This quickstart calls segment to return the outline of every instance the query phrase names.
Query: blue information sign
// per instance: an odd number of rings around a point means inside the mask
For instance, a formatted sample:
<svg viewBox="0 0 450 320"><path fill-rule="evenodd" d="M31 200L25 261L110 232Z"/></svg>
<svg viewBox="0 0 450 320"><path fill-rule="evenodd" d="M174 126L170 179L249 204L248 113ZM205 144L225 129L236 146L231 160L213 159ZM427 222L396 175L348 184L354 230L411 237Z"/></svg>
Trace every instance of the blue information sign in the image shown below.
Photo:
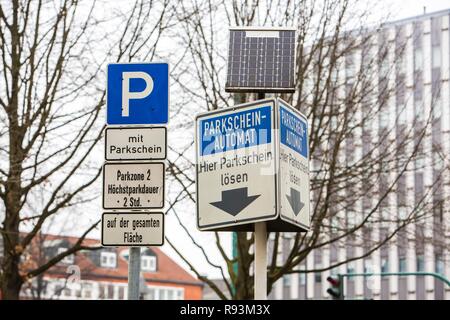
<svg viewBox="0 0 450 320"><path fill-rule="evenodd" d="M200 155L204 156L223 152L233 150L264 144L271 143L271 105L248 110L222 115L201 120L199 125Z"/></svg>
<svg viewBox="0 0 450 320"><path fill-rule="evenodd" d="M107 123L111 125L146 124L164 124L168 123L169 84L168 63L118 63L108 65L107 82Z"/></svg>
<svg viewBox="0 0 450 320"><path fill-rule="evenodd" d="M287 146L296 152L300 154L306 158L308 158L308 145L307 136L308 132L306 120L298 116L291 112L280 104L280 137L281 143Z"/></svg>

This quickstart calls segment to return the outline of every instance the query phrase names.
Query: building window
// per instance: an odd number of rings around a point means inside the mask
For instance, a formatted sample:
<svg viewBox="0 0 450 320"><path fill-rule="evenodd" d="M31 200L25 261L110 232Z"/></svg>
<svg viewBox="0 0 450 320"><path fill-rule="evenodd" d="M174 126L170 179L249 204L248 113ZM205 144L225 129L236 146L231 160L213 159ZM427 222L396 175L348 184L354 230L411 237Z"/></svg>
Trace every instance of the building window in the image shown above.
<svg viewBox="0 0 450 320"><path fill-rule="evenodd" d="M57 297L60 296L63 289L63 286L61 284L57 283L54 286L54 288L53 295Z"/></svg>
<svg viewBox="0 0 450 320"><path fill-rule="evenodd" d="M444 263L443 259L441 255L436 255L435 260L435 272L442 275L444 274Z"/></svg>
<svg viewBox="0 0 450 320"><path fill-rule="evenodd" d="M407 113L403 106L398 110L398 115L397 120L398 118L398 124L401 125L406 125L407 121Z"/></svg>
<svg viewBox="0 0 450 320"><path fill-rule="evenodd" d="M423 69L423 56L422 49L419 48L414 51L414 69L415 71L419 71Z"/></svg>
<svg viewBox="0 0 450 320"><path fill-rule="evenodd" d="M424 116L424 114L423 101L419 100L417 100L414 105L414 110L415 120L418 121L422 121Z"/></svg>
<svg viewBox="0 0 450 320"><path fill-rule="evenodd" d="M107 295L107 285L105 284L100 283L98 287L99 292L98 295L99 299L106 299Z"/></svg>
<svg viewBox="0 0 450 320"><path fill-rule="evenodd" d="M441 96L436 96L433 103L432 104L433 118L436 119L440 119L442 115L442 101L440 97Z"/></svg>
<svg viewBox="0 0 450 320"><path fill-rule="evenodd" d="M407 65L404 53L402 52L400 52L397 57L397 67L398 73L403 75L406 74L407 66Z"/></svg>
<svg viewBox="0 0 450 320"><path fill-rule="evenodd" d="M155 272L157 268L156 267L156 257L154 256L143 256L141 259L141 267L142 271L146 271Z"/></svg>
<svg viewBox="0 0 450 320"><path fill-rule="evenodd" d="M432 68L440 68L441 66L441 53L440 46L433 46L432 49Z"/></svg>
<svg viewBox="0 0 450 320"><path fill-rule="evenodd" d="M383 50L379 52L379 59L380 57L379 64L379 74L380 78L384 79L388 79L387 78L389 74L389 62L387 57L388 53L388 50L384 48L383 49Z"/></svg>
<svg viewBox="0 0 450 320"><path fill-rule="evenodd" d="M336 215L330 218L331 222L331 232L339 232L337 231L341 230L341 225L340 218Z"/></svg>
<svg viewBox="0 0 450 320"><path fill-rule="evenodd" d="M418 255L417 258L416 268L417 272L424 272L425 268L424 267L424 258L423 253L422 255Z"/></svg>
<svg viewBox="0 0 450 320"><path fill-rule="evenodd" d="M72 254L69 255L63 258L60 262L66 264L73 264L74 262L74 255ZM58 248L58 252L57 253L58 255L67 251L67 248Z"/></svg>
<svg viewBox="0 0 450 320"><path fill-rule="evenodd" d="M108 285L108 290L107 299L114 299L114 292L115 286L113 284L109 284L111 285Z"/></svg>
<svg viewBox="0 0 450 320"><path fill-rule="evenodd" d="M116 266L117 260L116 253L114 252L101 252L100 260L101 264L101 267L110 268L115 268Z"/></svg>
<svg viewBox="0 0 450 320"><path fill-rule="evenodd" d="M387 111L381 111L379 115L379 125L381 129L387 128L389 124L389 115Z"/></svg>
<svg viewBox="0 0 450 320"><path fill-rule="evenodd" d="M166 297L166 291L168 290L164 289L159 289L159 300L164 300L168 299Z"/></svg>
<svg viewBox="0 0 450 320"><path fill-rule="evenodd" d="M400 258L399 259L399 272L406 272L406 258L402 257Z"/></svg>
<svg viewBox="0 0 450 320"><path fill-rule="evenodd" d="M445 169L444 168L445 160L446 160L442 155L437 152L434 152L433 155L434 173L435 175L439 175L441 170ZM439 189L441 188L439 187L438 187Z"/></svg>
<svg viewBox="0 0 450 320"><path fill-rule="evenodd" d="M81 285L82 284L78 283L74 286L73 290L74 292L74 296L77 298L81 298L82 294Z"/></svg>
<svg viewBox="0 0 450 320"><path fill-rule="evenodd" d="M283 283L284 287L290 287L291 285L291 275L286 275L284 276L283 277Z"/></svg>
<svg viewBox="0 0 450 320"><path fill-rule="evenodd" d="M437 213L439 218L439 222L441 222L442 223L444 219L444 213L443 204L443 200L439 200L438 204L437 205Z"/></svg>
<svg viewBox="0 0 450 320"><path fill-rule="evenodd" d="M347 265L347 273L349 274L353 274L355 273L355 269L354 264L353 262L349 262ZM348 279L348 281L354 281L354 277L353 276L349 276Z"/></svg>
<svg viewBox="0 0 450 320"><path fill-rule="evenodd" d="M369 260L364 260L364 273L372 273L373 271L373 263L371 259L367 259Z"/></svg>
<svg viewBox="0 0 450 320"><path fill-rule="evenodd" d="M120 300L124 300L125 298L125 287L123 286L119 286L118 293L118 299Z"/></svg>
<svg viewBox="0 0 450 320"><path fill-rule="evenodd" d="M314 279L315 283L321 283L322 281L322 273L320 272L315 272L314 275ZM317 263L315 267L316 269L320 269L322 268L322 264L321 263ZM314 258L317 259L317 258L318 257Z"/></svg>
<svg viewBox="0 0 450 320"><path fill-rule="evenodd" d="M176 298L174 299L179 300L183 300L184 298L184 289L177 289L176 292Z"/></svg>
<svg viewBox="0 0 450 320"><path fill-rule="evenodd" d="M416 104L416 107L421 107L420 111L417 109L415 113L417 117L419 112L422 112L423 98L424 85L423 82L423 76L422 72L416 72L415 74L414 85L413 90L414 88L414 100Z"/></svg>
<svg viewBox="0 0 450 320"><path fill-rule="evenodd" d="M316 272L315 274L314 272L314 277L315 283L321 283L321 278L322 280L321 275L321 273L320 272Z"/></svg>
<svg viewBox="0 0 450 320"><path fill-rule="evenodd" d="M384 258L383 257L381 264L381 272L384 273L389 272L389 266L388 259Z"/></svg>
<svg viewBox="0 0 450 320"><path fill-rule="evenodd" d="M299 281L300 285L305 285L306 283L306 274L304 273L300 273L299 276Z"/></svg>
<svg viewBox="0 0 450 320"><path fill-rule="evenodd" d="M347 213L346 217L347 219L347 227L350 229L355 228L357 224L357 216L355 212L353 211L348 210Z"/></svg>
<svg viewBox="0 0 450 320"><path fill-rule="evenodd" d="M330 276L336 276L340 273L339 272L338 268L334 268L330 270Z"/></svg>
<svg viewBox="0 0 450 320"><path fill-rule="evenodd" d="M423 200L422 199L424 192L424 182L423 173L421 172L416 172L415 175L415 203L420 203L418 202ZM416 170L424 167L424 157L420 157L416 159Z"/></svg>
<svg viewBox="0 0 450 320"><path fill-rule="evenodd" d="M63 296L67 298L71 297L72 296L71 289L67 288L65 288L63 292Z"/></svg>
<svg viewBox="0 0 450 320"><path fill-rule="evenodd" d="M355 269L353 264L351 261L347 266L347 273L351 274L355 273Z"/></svg>
<svg viewBox="0 0 450 320"><path fill-rule="evenodd" d="M346 79L348 84L350 84L354 83L356 71L356 67L354 62L354 58L353 55L350 55L346 57Z"/></svg>
<svg viewBox="0 0 450 320"><path fill-rule="evenodd" d="M406 219L408 215L408 211L406 207L404 206L400 207L399 206L398 211L399 219L402 220L406 220Z"/></svg>
<svg viewBox="0 0 450 320"><path fill-rule="evenodd" d="M152 287L148 287L147 292L145 296L145 299L152 300L183 300L184 298L184 288L162 287L156 287L150 286Z"/></svg>
<svg viewBox="0 0 450 320"><path fill-rule="evenodd" d="M415 166L416 170L423 169L425 165L424 158L423 156L419 155L415 158ZM417 188L423 188L420 185L420 181L417 181L421 179L422 178L417 176L423 174L419 172L418 174L417 172L416 180L418 183Z"/></svg>
<svg viewBox="0 0 450 320"><path fill-rule="evenodd" d="M148 287L146 295L146 298L149 300L155 300L155 289L151 287Z"/></svg>
<svg viewBox="0 0 450 320"><path fill-rule="evenodd" d="M83 298L87 299L91 299L92 297L92 284L90 283L84 283L82 290L83 290Z"/></svg>

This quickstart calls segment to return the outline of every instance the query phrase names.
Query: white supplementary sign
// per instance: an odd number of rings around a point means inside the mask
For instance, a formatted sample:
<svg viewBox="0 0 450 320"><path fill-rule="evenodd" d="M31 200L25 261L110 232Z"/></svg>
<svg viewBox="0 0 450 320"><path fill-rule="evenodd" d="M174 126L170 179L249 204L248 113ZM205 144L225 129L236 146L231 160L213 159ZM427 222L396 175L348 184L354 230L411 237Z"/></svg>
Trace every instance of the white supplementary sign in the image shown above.
<svg viewBox="0 0 450 320"><path fill-rule="evenodd" d="M196 117L196 150L197 162L196 169L197 225L200 230L245 231L249 230L248 225L265 220L269 231L306 231L310 226L309 206L309 167L308 124L306 118L299 112L280 99L267 99L234 107L201 114Z"/></svg>
<svg viewBox="0 0 450 320"><path fill-rule="evenodd" d="M112 128L110 127L106 129L105 138L105 160L161 160L166 158L167 150L167 129L164 127L142 127L120 128Z"/></svg>
<svg viewBox="0 0 450 320"><path fill-rule="evenodd" d="M123 213L104 213L102 216L102 236L101 241L103 246L161 246L164 242L164 214L159 212L145 213L139 213L133 212Z"/></svg>
<svg viewBox="0 0 450 320"><path fill-rule="evenodd" d="M163 208L164 202L165 166L163 162L121 162L117 163L105 163L103 169L103 209L142 209Z"/></svg>
<svg viewBox="0 0 450 320"><path fill-rule="evenodd" d="M280 211L281 219L304 228L308 229L310 225L310 203L309 199L310 193L309 169L308 123L305 116L282 100L278 99L279 141L279 145L280 173L279 177L280 185Z"/></svg>
<svg viewBox="0 0 450 320"><path fill-rule="evenodd" d="M233 108L224 109L199 115L196 119L197 189L197 197L198 229L203 230L210 230L223 227L273 219L277 217L277 192L275 162L275 145L273 133L275 100L266 100Z"/></svg>

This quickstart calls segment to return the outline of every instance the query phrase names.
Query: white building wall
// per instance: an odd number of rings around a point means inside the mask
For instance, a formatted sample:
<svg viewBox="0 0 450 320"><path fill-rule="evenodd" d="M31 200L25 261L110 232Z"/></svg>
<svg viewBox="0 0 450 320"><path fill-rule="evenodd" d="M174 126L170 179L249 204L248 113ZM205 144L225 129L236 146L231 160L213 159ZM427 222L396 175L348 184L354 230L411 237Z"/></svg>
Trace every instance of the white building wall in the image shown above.
<svg viewBox="0 0 450 320"><path fill-rule="evenodd" d="M396 153L396 131L389 129L395 128L397 115L396 108L396 102L394 94L389 93L388 102L387 104L388 108L387 110L390 114L388 128L389 132L387 137L390 144L391 152ZM395 54L395 28L388 28L388 39L389 43L388 50L388 65L390 69L388 80L388 88L395 88L396 83L394 66L396 57ZM398 214L397 198L395 193L390 193L387 198L388 198L389 215L388 230L389 234L394 233L397 227L396 223ZM397 236L394 236L389 240L388 255L389 272L397 272L398 258ZM390 299L398 299L398 276L391 276L389 279L389 287ZM388 186L394 184L398 174L395 170L391 170L388 179Z"/></svg>
<svg viewBox="0 0 450 320"><path fill-rule="evenodd" d="M314 297L314 288L315 284L314 277L314 273L310 272L306 274L306 283L307 289L306 291L307 299L313 299ZM313 270L314 268L314 255L312 254L308 254L306 264L307 270Z"/></svg>
<svg viewBox="0 0 450 320"><path fill-rule="evenodd" d="M441 91L443 107L442 118L442 133L443 153L446 155L450 155L450 87L449 83L450 79L449 75L450 71L450 33L449 29L450 25L450 16L448 15L442 17L442 32L441 37L442 67L441 71L442 81L442 87ZM444 180L443 191L446 196L444 199L444 215L443 224L445 240L443 257L444 265L444 275L450 280L450 170L444 170ZM450 301L450 286L445 286L445 299ZM444 161L444 166L450 167L450 156Z"/></svg>
<svg viewBox="0 0 450 320"><path fill-rule="evenodd" d="M423 49L423 60L424 102L424 114L427 120L433 112L431 108L432 102L431 77L431 20L428 19L423 22L423 41L422 45ZM426 134L424 142L425 165L424 176L424 182L425 190L429 190L434 184L433 177L433 172L432 168L433 164L432 139L432 129L431 125L427 125L426 130ZM424 250L425 272L434 272L434 247L432 242L433 238L433 222L432 211L425 221L425 229L424 234L425 240ZM434 299L434 278L427 276L425 279L425 296L427 300Z"/></svg>
<svg viewBox="0 0 450 320"><path fill-rule="evenodd" d="M441 84L442 114L441 120L443 152L447 157L443 164L450 169L450 33L450 11L442 13L441 52ZM414 56L413 35L415 19L400 23L404 25L403 31L407 41L405 50L406 70L405 103L406 120L409 126L416 120L414 94ZM431 72L432 68L431 23L430 17L418 17L422 22L423 90L423 106L422 119L427 121L432 111ZM408 171L405 175L406 187L406 210L401 212L398 210L397 197L394 193L388 196L389 215L382 218L389 218L390 222L386 225L392 233L397 226L396 221L401 219L415 207L415 175L413 163L408 166ZM446 170L443 175L444 211L444 218L443 222L445 243L443 253L444 275L450 279L450 170ZM430 208L427 212L428 216L423 223L425 227L424 252L425 272L436 272L433 221L433 216ZM423 144L423 151L425 155L423 172L425 194L434 183L433 176L432 128L430 123L427 128ZM417 272L416 224L409 224L406 229L406 272ZM376 250L369 258L352 263L355 268L355 272L364 272L364 265L369 266L367 271L380 272L381 262L380 250ZM388 258L389 272L399 272L399 254L398 239L395 235L388 243ZM393 65L396 61L395 52L395 24L389 26L387 42L390 40L389 65ZM417 295L417 277L406 277L406 299L415 299ZM389 287L388 295L390 299L399 299L399 277L393 276L388 278ZM374 299L381 299L381 277L371 277L368 285ZM435 279L431 277L424 277L426 299L435 299ZM309 300L318 295L314 292L315 284L313 273L307 273L306 278L306 293ZM347 260L347 244L345 240L338 241L337 262ZM355 298L363 298L364 288L364 281L360 278L354 278ZM331 247L327 246L322 249L321 267L327 267L331 262ZM375 144L379 142L378 130L379 120L375 119L370 125L372 133L371 141ZM323 298L329 298L326 292L328 285L325 278L331 273L323 271L321 291L319 295ZM371 241L380 242L380 227L374 227L370 234ZM316 266L313 253L308 255L306 262L307 269L312 271ZM395 95L388 102L389 115L396 115L396 106ZM394 129L388 137L393 153L396 147L395 141L396 134ZM389 79L390 88L394 88L396 83L395 72L391 71ZM346 222L346 213L340 210L338 214L338 220L341 224ZM389 128L396 126L396 116L389 116ZM361 241L353 254L359 256L363 254ZM338 266L336 273L347 273L347 265ZM355 157L359 158L361 154L361 143L355 147ZM398 173L393 171L389 177L388 184L393 183ZM450 299L450 287L445 285L445 299ZM379 210L371 219L376 220L383 217ZM411 153L413 146L412 142L406 146L406 152ZM291 288L291 298L298 297L298 292ZM340 154L340 161L345 161L345 155ZM346 93L342 91L338 93L342 99ZM357 239L362 239L361 233L357 231ZM357 212L363 205L357 202ZM344 288L346 288L348 279L344 278ZM293 287L298 286L297 282L291 281ZM339 191L339 196L346 195ZM430 195L426 201L431 200ZM378 50L376 45L373 50ZM343 76L340 72L341 81ZM358 132L359 138L362 133Z"/></svg>
<svg viewBox="0 0 450 320"><path fill-rule="evenodd" d="M411 22L405 26L405 31L406 45L405 49L406 69L406 90L405 94L408 113L407 114L407 119L408 123L413 123L415 118L414 107L414 92L413 88L414 84L414 58L413 37L413 24ZM415 228L415 224L410 224L406 227L407 235L406 262L406 272L416 272L416 266ZM406 172L406 199L408 205L407 209L408 215L415 208L415 195L414 172ZM416 285L415 277L407 277L407 299L415 299ZM414 140L406 146L407 153L413 152L414 144ZM414 163L409 167L414 167Z"/></svg>

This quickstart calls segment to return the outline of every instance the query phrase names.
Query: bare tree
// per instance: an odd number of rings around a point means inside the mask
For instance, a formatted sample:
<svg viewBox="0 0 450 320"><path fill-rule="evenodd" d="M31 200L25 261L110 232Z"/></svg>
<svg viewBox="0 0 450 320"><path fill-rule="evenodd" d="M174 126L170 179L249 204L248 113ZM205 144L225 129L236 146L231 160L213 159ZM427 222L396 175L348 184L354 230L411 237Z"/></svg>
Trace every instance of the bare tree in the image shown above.
<svg viewBox="0 0 450 320"><path fill-rule="evenodd" d="M0 78L0 177L1 221L0 230L4 247L4 255L0 261L0 285L2 299L18 299L20 290L24 282L43 273L65 257L79 250L92 248L83 245L83 240L89 232L95 228L98 221L87 228L80 238L71 248L45 261L31 269L21 268L21 258L50 218L68 211L82 213L80 205L97 198L97 193L93 187L101 172L100 158L96 147L102 136L104 124L105 86L106 62L145 60L150 61L157 57L158 45L166 29L171 26L175 11L171 0L155 1L140 1L121 3L65 0L61 1L49 1L45 0L29 1L12 0L0 2L0 53L1 57ZM36 190L45 190L43 205L32 200Z"/></svg>
<svg viewBox="0 0 450 320"><path fill-rule="evenodd" d="M174 81L197 104L208 110L231 106L236 101L247 101L254 97L250 94L234 97L225 93L223 89L226 66L226 27L231 26L293 26L297 27L296 92L282 97L307 116L310 124L309 141L311 160L311 228L309 232L292 234L290 245L280 264L278 246L283 237L282 233L272 234L273 244L268 269L268 293L276 281L287 274L301 272L318 272L332 269L349 262L367 257L390 241L410 224L433 216L435 187L426 188L417 202L412 204L405 200L405 174L414 168L424 155L423 140L430 135L433 116L430 105L421 117L412 116L407 107L412 96L404 93L405 76L401 64L407 39L387 40L386 28L380 23L369 24L371 8L359 1L342 0L308 1L253 1L225 3L212 0L202 1L191 0L183 3L179 10L191 10L196 14L181 24L184 30L179 37L186 50L184 56L185 63L174 72ZM172 198L170 211L178 220L187 238L191 240L211 267L219 270L228 290L222 290L198 270L198 261L193 261L179 249L169 235L167 241L198 277L212 288L220 298L249 299L253 297L254 280L251 274L253 259L253 235L245 233L237 233L237 255L233 257L228 253L219 233L215 233L216 249L225 263L225 268L211 258L205 247L185 224L180 213L189 201L195 202L194 185L195 164L187 153L192 151L193 142L186 140L184 145L172 150L175 155L170 161L170 170L174 182L178 183L178 195ZM315 250L329 246L361 248L350 257L315 270L299 270L298 266ZM378 238L373 237L372 229L382 229ZM183 128L192 130L192 124L188 121ZM439 183L439 172L431 185ZM403 214L397 215L397 206ZM390 204L394 198L398 205ZM440 166L441 172L447 168Z"/></svg>

